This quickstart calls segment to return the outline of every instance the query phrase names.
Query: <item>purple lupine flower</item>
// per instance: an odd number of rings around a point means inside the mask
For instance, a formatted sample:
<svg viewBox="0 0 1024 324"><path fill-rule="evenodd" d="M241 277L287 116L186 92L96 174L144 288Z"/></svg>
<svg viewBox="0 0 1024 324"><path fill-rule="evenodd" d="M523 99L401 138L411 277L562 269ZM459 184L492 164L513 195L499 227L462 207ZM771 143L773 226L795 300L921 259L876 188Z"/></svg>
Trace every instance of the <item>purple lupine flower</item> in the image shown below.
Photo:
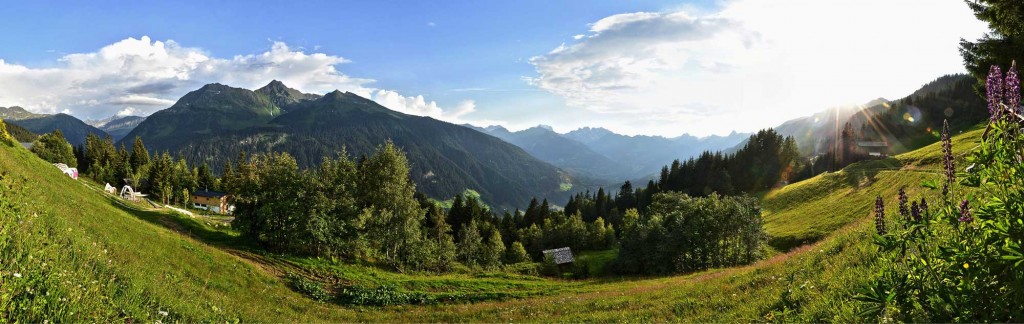
<svg viewBox="0 0 1024 324"><path fill-rule="evenodd" d="M1019 113L1020 109L1021 97L1020 81L1017 72L1015 60L1007 72L1005 82L1005 101L1011 113Z"/></svg>
<svg viewBox="0 0 1024 324"><path fill-rule="evenodd" d="M969 223L973 221L968 200L964 199L960 205L960 211L961 217L959 218L959 222L964 223Z"/></svg>
<svg viewBox="0 0 1024 324"><path fill-rule="evenodd" d="M995 121L999 117L1001 109L999 105L1002 103L1003 89L1003 78L1001 70L998 66L993 65L990 70L986 83L986 87L988 102L988 107L992 121Z"/></svg>
<svg viewBox="0 0 1024 324"><path fill-rule="evenodd" d="M924 219L928 218L930 214L929 207L925 199L923 198L922 198L919 206L921 210L923 218Z"/></svg>
<svg viewBox="0 0 1024 324"><path fill-rule="evenodd" d="M886 233L885 219L884 208L884 203L881 196L877 196L875 204L875 220L876 230L879 235L885 235Z"/></svg>
<svg viewBox="0 0 1024 324"><path fill-rule="evenodd" d="M899 212L901 216L905 219L910 219L910 212L908 208L908 198L905 189L905 187L901 187L898 192L898 198Z"/></svg>
<svg viewBox="0 0 1024 324"><path fill-rule="evenodd" d="M944 171L946 178L946 182L947 186L955 182L955 178L956 174L955 169L955 160L953 155L950 134L948 120L944 120L942 136L942 147ZM948 192L948 187L944 187L943 191L944 193Z"/></svg>
<svg viewBox="0 0 1024 324"><path fill-rule="evenodd" d="M910 208L910 213L912 218L914 222L921 222L922 220L922 211L917 201L913 202Z"/></svg>

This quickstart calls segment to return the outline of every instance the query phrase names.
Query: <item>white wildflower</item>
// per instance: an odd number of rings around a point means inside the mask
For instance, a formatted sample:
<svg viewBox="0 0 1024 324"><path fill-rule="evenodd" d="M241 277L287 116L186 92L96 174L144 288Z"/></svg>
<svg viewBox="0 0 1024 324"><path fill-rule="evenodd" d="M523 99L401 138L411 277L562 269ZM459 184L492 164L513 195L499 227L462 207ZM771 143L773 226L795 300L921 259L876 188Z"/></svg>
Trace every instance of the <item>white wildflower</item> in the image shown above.
<svg viewBox="0 0 1024 324"><path fill-rule="evenodd" d="M22 275L19 273L15 273L12 275L16 278L22 278Z"/></svg>
<svg viewBox="0 0 1024 324"><path fill-rule="evenodd" d="M161 310L157 312L159 313L158 314L162 316L168 316L170 312Z"/></svg>

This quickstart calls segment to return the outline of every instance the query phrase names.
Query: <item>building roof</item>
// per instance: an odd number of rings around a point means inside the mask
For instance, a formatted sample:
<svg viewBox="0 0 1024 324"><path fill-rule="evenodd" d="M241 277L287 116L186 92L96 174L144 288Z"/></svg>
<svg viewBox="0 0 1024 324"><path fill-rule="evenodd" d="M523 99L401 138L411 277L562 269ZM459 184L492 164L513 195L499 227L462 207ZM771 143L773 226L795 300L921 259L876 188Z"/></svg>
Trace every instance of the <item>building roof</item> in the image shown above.
<svg viewBox="0 0 1024 324"><path fill-rule="evenodd" d="M202 190L192 193L193 196L206 197L215 198L219 198L227 195L227 193L214 191L207 191Z"/></svg>

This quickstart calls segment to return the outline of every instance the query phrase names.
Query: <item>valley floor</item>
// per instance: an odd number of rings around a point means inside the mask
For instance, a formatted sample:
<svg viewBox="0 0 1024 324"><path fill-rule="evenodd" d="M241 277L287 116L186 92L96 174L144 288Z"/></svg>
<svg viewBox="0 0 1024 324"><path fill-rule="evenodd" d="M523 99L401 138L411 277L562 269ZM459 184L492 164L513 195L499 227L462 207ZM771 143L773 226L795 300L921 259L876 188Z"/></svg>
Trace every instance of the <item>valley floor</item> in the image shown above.
<svg viewBox="0 0 1024 324"><path fill-rule="evenodd" d="M689 322L754 321L857 321L857 305L850 296L874 275L875 249L869 240L873 229L869 221L874 196L893 197L902 185L915 197L922 181L935 178L941 154L937 144L892 158L855 164L842 171L823 175L764 194L762 201L770 245L781 253L748 266L712 270L674 277L559 280L499 272L471 272L445 275L403 274L357 264L270 254L254 249L221 221L119 203L113 198L70 179L22 148L0 147L0 232L0 313L19 321L137 320L142 321L454 321L685 321ZM398 290L426 293L448 302L424 306L354 307L315 301L294 289L296 280L373 286L392 285ZM978 142L979 129L954 138L954 152L965 152Z"/></svg>

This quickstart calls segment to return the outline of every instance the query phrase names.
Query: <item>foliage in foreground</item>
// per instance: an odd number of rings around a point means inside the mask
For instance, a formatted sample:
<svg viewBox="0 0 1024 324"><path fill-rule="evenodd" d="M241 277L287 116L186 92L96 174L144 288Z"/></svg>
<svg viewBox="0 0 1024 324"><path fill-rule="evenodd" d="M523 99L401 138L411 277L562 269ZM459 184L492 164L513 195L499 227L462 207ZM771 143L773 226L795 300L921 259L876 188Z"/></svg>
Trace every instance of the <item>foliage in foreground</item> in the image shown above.
<svg viewBox="0 0 1024 324"><path fill-rule="evenodd" d="M1019 81L1014 70L1008 74L1005 85L998 68L994 67L987 86L992 121L980 146L968 156L969 167L962 173L957 172L947 127L943 133L944 179L940 185L935 181L924 183L926 187L941 191L937 206L930 208L926 200L909 203L909 198L901 191L898 197L898 215L887 216L882 197L876 198L876 242L883 255L882 269L877 279L861 291L857 299L867 302L862 314L883 320L949 322L1020 322L1024 316L1024 250L1021 243L1024 238L1024 135L1021 128Z"/></svg>

